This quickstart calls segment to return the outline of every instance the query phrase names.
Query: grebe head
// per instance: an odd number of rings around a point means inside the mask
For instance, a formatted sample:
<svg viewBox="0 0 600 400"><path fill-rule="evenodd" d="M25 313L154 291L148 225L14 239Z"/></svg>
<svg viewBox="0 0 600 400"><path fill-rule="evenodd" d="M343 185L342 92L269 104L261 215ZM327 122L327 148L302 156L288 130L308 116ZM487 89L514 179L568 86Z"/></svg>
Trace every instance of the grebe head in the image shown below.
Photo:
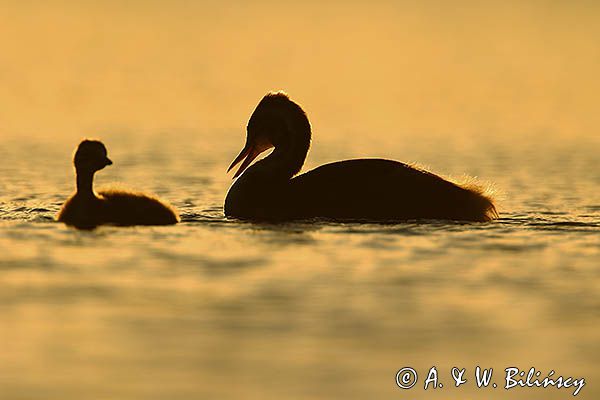
<svg viewBox="0 0 600 400"><path fill-rule="evenodd" d="M107 150L102 142L93 140L84 140L79 145L74 157L74 163L77 170L80 171L95 172L102 169L108 165L112 165L112 161L107 156Z"/></svg>
<svg viewBox="0 0 600 400"><path fill-rule="evenodd" d="M247 137L245 146L229 167L228 172L243 160L242 164L233 177L238 177L260 154L272 148L285 151L293 165L293 175L300 170L310 146L311 128L307 116L299 105L291 100L285 92L280 91L267 94L260 102L250 118L247 128Z"/></svg>

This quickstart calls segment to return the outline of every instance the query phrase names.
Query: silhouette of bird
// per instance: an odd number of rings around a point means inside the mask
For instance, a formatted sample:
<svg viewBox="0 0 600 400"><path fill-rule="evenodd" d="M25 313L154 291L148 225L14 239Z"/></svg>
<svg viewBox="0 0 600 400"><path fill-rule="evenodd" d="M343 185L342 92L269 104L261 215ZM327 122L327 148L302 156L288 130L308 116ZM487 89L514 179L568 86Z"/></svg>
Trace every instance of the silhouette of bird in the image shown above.
<svg viewBox="0 0 600 400"><path fill-rule="evenodd" d="M336 162L324 165L296 177L305 161L311 143L311 126L303 109L283 92L271 92L262 99L251 116L247 126L247 137L245 146L229 167L228 172L239 163L243 162L234 176L235 181L228 192L224 206L225 216L243 219L274 221L282 221L316 217L344 221L397 221L427 219L435 219L465 221L489 221L499 216L491 199L478 189L463 187L431 173L400 162L383 159L356 159ZM272 148L271 154L250 166L255 157Z"/></svg>
<svg viewBox="0 0 600 400"><path fill-rule="evenodd" d="M93 140L84 140L79 144L74 157L74 162L76 173L77 191L65 203L57 216L58 221L83 229L90 229L100 225L107 224L123 226L142 225L166 225L178 223L179 219L177 212L170 206L153 197L140 193L118 190L105 190L95 193L93 189L93 178L95 173L108 165L112 165L112 161L107 157L107 150L103 143Z"/></svg>

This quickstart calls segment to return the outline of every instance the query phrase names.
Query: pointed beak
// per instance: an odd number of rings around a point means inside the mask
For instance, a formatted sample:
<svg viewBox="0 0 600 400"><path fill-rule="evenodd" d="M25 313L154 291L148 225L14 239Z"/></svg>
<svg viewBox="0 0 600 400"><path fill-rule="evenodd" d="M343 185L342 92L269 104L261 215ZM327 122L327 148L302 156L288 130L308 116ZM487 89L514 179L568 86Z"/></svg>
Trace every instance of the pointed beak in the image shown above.
<svg viewBox="0 0 600 400"><path fill-rule="evenodd" d="M227 171L229 172L239 163L243 160L241 165L232 178L234 179L241 175L244 171L260 154L274 146L268 142L260 142L252 143L247 141L245 146L229 167Z"/></svg>
<svg viewBox="0 0 600 400"><path fill-rule="evenodd" d="M105 159L105 165L107 165L108 166L113 164L113 163L107 156Z"/></svg>

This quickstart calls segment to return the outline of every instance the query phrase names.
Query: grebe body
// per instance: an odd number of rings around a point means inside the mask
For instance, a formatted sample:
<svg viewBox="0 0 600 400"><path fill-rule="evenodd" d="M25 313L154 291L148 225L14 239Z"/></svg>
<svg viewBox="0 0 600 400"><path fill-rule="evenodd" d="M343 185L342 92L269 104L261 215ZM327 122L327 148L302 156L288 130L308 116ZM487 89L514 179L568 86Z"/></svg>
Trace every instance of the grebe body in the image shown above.
<svg viewBox="0 0 600 400"><path fill-rule="evenodd" d="M341 161L324 165L294 177L302 167L310 146L311 129L305 112L282 92L268 94L260 103L249 120L246 146L232 164L230 169L243 160L242 165L236 174L237 178L228 192L224 209L226 216L247 219L282 221L295 219L320 218L348 221L356 220L369 221L398 221L432 219L467 221L490 221L498 216L492 201L479 190L458 185L434 174L397 161L381 159L360 159ZM270 155L250 166L254 158L270 148L275 148Z"/></svg>
<svg viewBox="0 0 600 400"><path fill-rule="evenodd" d="M179 219L177 212L169 205L156 198L142 193L119 190L104 190L97 193L93 190L93 178L95 173L108 165L112 165L112 161L108 158L105 146L100 141L84 140L78 147L74 158L77 180L77 191L65 203L57 216L57 220L78 228L89 229L106 224L123 226L144 225L166 225L178 223Z"/></svg>

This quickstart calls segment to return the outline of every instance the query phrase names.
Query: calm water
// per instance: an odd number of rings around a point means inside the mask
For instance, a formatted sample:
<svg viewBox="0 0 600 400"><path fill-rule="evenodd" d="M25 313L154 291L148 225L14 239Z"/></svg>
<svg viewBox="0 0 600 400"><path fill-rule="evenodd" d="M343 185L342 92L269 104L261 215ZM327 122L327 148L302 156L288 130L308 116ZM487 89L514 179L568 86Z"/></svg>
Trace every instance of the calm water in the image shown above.
<svg viewBox="0 0 600 400"><path fill-rule="evenodd" d="M0 17L0 400L200 399L570 399L574 389L474 389L474 367L494 368L493 381L503 387L504 369L512 366L587 380L578 398L600 399L600 139L600 40L600 3L596 1L387 1L271 1L47 0L43 2L1 0ZM382 225L335 224L311 221L279 225L258 225L224 219L221 207L232 178L224 172L243 144L245 122L262 95L282 88L307 109L316 134L305 170L333 160L370 156L416 162L432 171L461 179L464 173L495 189L501 220L487 224L442 223ZM104 140L114 165L97 174L98 187L121 181L124 186L159 194L180 209L184 222L174 227L104 228L82 233L52 221L55 214L73 188L72 152L84 134ZM419 371L419 385L407 392L395 387L395 372L407 365ZM426 372L435 364L444 389L422 391ZM449 368L466 368L467 384L454 389Z"/></svg>
<svg viewBox="0 0 600 400"><path fill-rule="evenodd" d="M464 146L436 146L439 140L406 141L387 148L389 157L420 161L434 170L456 175L467 172L495 185L502 219L490 224L431 223L427 224L368 225L303 222L279 225L261 225L225 220L220 206L231 180L224 170L244 140L240 131L223 133L216 139L202 132L183 141L175 133L158 135L110 134L103 136L115 165L99 173L98 185L122 180L128 186L157 193L180 208L184 222L174 227L101 228L89 233L70 229L51 220L74 185L70 160L76 140L9 139L0 148L0 285L0 386L4 399L200 398L353 398L507 398L504 389L475 390L471 381L459 389L451 388L450 367L493 367L502 385L501 371L510 365L587 379L580 398L598 397L600 351L598 337L599 309L600 209L598 144L529 143L509 148L483 140ZM358 148L344 140L331 147L317 136L309 159L311 166L344 157L378 152L376 143ZM403 393L393 383L396 370L411 365L422 375L418 387ZM542 391L512 389L509 398L570 398L572 390L550 388ZM435 364L440 370L440 379L448 389L424 392L421 385L426 371Z"/></svg>

